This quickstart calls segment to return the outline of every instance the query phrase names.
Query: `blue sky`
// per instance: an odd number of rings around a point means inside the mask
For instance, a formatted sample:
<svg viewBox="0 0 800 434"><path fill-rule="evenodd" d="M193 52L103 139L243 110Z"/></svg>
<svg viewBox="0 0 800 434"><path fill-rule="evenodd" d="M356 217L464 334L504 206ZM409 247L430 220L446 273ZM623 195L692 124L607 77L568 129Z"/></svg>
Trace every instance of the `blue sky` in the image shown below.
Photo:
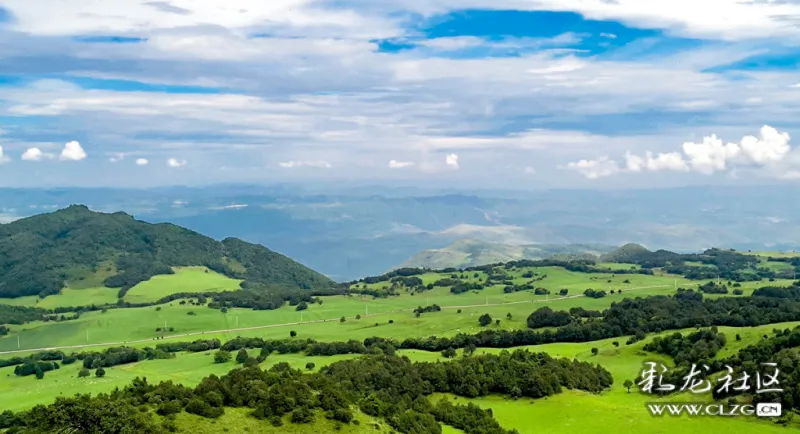
<svg viewBox="0 0 800 434"><path fill-rule="evenodd" d="M701 4L684 0L654 0L645 7L635 0L601 1L440 0L433 6L420 0L372 1L239 0L107 1L92 6L81 0L65 0L43 9L26 0L0 0L0 185L119 185L138 186L232 182L368 180L395 183L428 181L440 185L570 187L744 183L756 177L789 183L800 177L800 158L790 140L797 130L800 89L798 66L798 28L785 18L800 15L800 3L743 3L721 0Z"/></svg>

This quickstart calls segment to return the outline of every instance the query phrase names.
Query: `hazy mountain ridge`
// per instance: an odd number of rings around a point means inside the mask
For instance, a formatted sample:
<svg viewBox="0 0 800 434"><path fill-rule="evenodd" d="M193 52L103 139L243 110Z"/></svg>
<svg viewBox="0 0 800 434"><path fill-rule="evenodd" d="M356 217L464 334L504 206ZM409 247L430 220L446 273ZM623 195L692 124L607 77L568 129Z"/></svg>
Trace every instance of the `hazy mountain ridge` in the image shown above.
<svg viewBox="0 0 800 434"><path fill-rule="evenodd" d="M534 260L557 256L586 255L598 256L613 251L617 248L613 246L576 244L566 245L551 245L545 244L519 245L485 242L473 239L462 239L440 249L428 249L416 254L395 268L403 267L441 269L452 267L461 268L526 259Z"/></svg>
<svg viewBox="0 0 800 434"><path fill-rule="evenodd" d="M713 246L758 250L792 250L800 248L800 227L793 222L800 213L800 204L785 199L795 194L792 186L776 186L751 188L707 187L619 191L469 191L374 187L349 188L333 185L315 187L286 185L262 186L242 185L223 185L198 188L176 187L145 190L117 189L0 189L0 219L11 219L77 203L87 203L91 209L107 211L122 210L150 222L172 222L220 240L230 236L261 244L340 281L378 274L405 261L425 249L441 249L462 238L505 244L588 244L621 245L629 242L679 252L699 251Z"/></svg>

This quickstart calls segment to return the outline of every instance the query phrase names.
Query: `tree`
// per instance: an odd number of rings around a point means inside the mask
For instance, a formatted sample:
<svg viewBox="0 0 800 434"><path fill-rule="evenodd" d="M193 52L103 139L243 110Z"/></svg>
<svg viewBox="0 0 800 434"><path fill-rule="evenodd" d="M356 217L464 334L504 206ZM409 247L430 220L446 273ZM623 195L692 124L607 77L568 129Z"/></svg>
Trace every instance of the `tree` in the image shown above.
<svg viewBox="0 0 800 434"><path fill-rule="evenodd" d="M225 363L229 362L232 358L231 352L223 350L220 350L215 353L214 358L214 362L217 363Z"/></svg>
<svg viewBox="0 0 800 434"><path fill-rule="evenodd" d="M340 323L344 323L346 320L344 316L343 315L340 319Z"/></svg>
<svg viewBox="0 0 800 434"><path fill-rule="evenodd" d="M613 341L612 344L613 346L618 347L619 347L619 342L617 341Z"/></svg>
<svg viewBox="0 0 800 434"><path fill-rule="evenodd" d="M307 362L309 363L306 363L305 368L310 371L311 369L312 371L315 367L315 363L311 362Z"/></svg>
<svg viewBox="0 0 800 434"><path fill-rule="evenodd" d="M40 369L36 369L35 372L35 377L38 379L43 379L45 374L45 372L44 371Z"/></svg>
<svg viewBox="0 0 800 434"><path fill-rule="evenodd" d="M392 320L391 318L389 321L389 324L393 324L394 322L393 318Z"/></svg>
<svg viewBox="0 0 800 434"><path fill-rule="evenodd" d="M734 289L733 292L734 295L743 295L743 291L744 290L736 288L738 289Z"/></svg>
<svg viewBox="0 0 800 434"><path fill-rule="evenodd" d="M245 349L241 349L237 354L235 359L237 363L241 364L245 362L246 361L248 357L248 353Z"/></svg>
<svg viewBox="0 0 800 434"><path fill-rule="evenodd" d="M355 318L356 320L360 320L361 318L360 314L357 314Z"/></svg>
<svg viewBox="0 0 800 434"><path fill-rule="evenodd" d="M595 347L591 348L591 351L593 355L597 355L599 353L599 349Z"/></svg>
<svg viewBox="0 0 800 434"><path fill-rule="evenodd" d="M448 348L442 352L442 356L449 359L452 358L456 357L457 353L455 349L451 348Z"/></svg>
<svg viewBox="0 0 800 434"><path fill-rule="evenodd" d="M742 341L740 340L742 339L740 334L736 334L735 338L737 342L738 341Z"/></svg>
<svg viewBox="0 0 800 434"><path fill-rule="evenodd" d="M500 319L496 319L495 322L496 325L499 326L501 321Z"/></svg>
<svg viewBox="0 0 800 434"><path fill-rule="evenodd" d="M102 367L99 367L95 372L96 377L101 378L105 376L106 372Z"/></svg>
<svg viewBox="0 0 800 434"><path fill-rule="evenodd" d="M491 324L492 320L491 316L488 314L484 314L479 317L479 324L484 327L490 324Z"/></svg>
<svg viewBox="0 0 800 434"><path fill-rule="evenodd" d="M250 367L258 365L258 363L259 363L257 359L251 356L248 356L244 362L244 364L243 362L244 367Z"/></svg>
<svg viewBox="0 0 800 434"><path fill-rule="evenodd" d="M630 380L629 379L624 381L623 385L627 390L629 394L630 392L630 388L635 384Z"/></svg>
<svg viewBox="0 0 800 434"><path fill-rule="evenodd" d="M457 311L458 314L462 313L462 311L463 310L459 309Z"/></svg>
<svg viewBox="0 0 800 434"><path fill-rule="evenodd" d="M567 296L568 294L568 289L564 288L566 289L561 289L559 293L562 296Z"/></svg>
<svg viewBox="0 0 800 434"><path fill-rule="evenodd" d="M308 306L306 302L304 300L297 304L296 311L302 311L308 309Z"/></svg>
<svg viewBox="0 0 800 434"><path fill-rule="evenodd" d="M512 314L509 312L508 314L507 312L506 318L509 320L513 319L512 318Z"/></svg>
<svg viewBox="0 0 800 434"><path fill-rule="evenodd" d="M82 368L79 372L78 376L79 378L88 377L90 374L90 370L86 368Z"/></svg>
<svg viewBox="0 0 800 434"><path fill-rule="evenodd" d="M297 336L297 332L295 330L291 330L290 333L290 337L293 338Z"/></svg>

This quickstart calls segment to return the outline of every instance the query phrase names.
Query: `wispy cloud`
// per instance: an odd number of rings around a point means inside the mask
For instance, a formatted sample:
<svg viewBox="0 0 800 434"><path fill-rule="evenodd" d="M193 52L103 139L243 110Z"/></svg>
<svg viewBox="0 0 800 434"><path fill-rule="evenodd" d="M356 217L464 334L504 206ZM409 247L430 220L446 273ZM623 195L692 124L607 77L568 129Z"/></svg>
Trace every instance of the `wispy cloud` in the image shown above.
<svg viewBox="0 0 800 434"><path fill-rule="evenodd" d="M319 168L331 168L332 166L329 162L325 161L312 161L294 160L292 161L280 162L279 165L284 168L306 167Z"/></svg>
<svg viewBox="0 0 800 434"><path fill-rule="evenodd" d="M404 161L390 160L388 164L388 167L394 169L398 169L410 167L415 165L415 163L410 161Z"/></svg>

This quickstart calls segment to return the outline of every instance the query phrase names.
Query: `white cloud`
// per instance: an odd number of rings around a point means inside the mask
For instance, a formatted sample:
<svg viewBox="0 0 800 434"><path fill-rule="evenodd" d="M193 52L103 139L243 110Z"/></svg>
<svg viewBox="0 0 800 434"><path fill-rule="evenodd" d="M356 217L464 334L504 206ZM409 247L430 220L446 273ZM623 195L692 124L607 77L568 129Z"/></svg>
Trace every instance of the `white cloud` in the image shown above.
<svg viewBox="0 0 800 434"><path fill-rule="evenodd" d="M687 158L692 169L700 173L707 174L712 174L717 171L722 171L726 170L728 162L738 157L741 151L737 145L732 143L725 144L715 135L704 137L702 142L698 143L692 142L687 142L683 144L682 149Z"/></svg>
<svg viewBox="0 0 800 434"><path fill-rule="evenodd" d="M277 163L282 167L287 168L300 167L304 166L308 167L321 168L331 168L332 166L329 162L325 161L310 161L295 160L291 161Z"/></svg>
<svg viewBox="0 0 800 434"><path fill-rule="evenodd" d="M2 164L6 163L10 161L10 157L6 156L4 153L3 147L1 145L0 147L0 164Z"/></svg>
<svg viewBox="0 0 800 434"><path fill-rule="evenodd" d="M677 152L663 153L659 153L654 157L652 152L648 151L644 157L637 156L629 152L625 153L625 171L638 172L645 170L654 171L687 171L688 167L686 162L681 154Z"/></svg>
<svg viewBox="0 0 800 434"><path fill-rule="evenodd" d="M84 150L81 146L78 141L71 141L66 143L59 157L60 160L65 161L79 161L85 159L87 155Z"/></svg>
<svg viewBox="0 0 800 434"><path fill-rule="evenodd" d="M110 157L109 158L109 162L114 163L124 160L124 159L126 155L123 153L117 153Z"/></svg>
<svg viewBox="0 0 800 434"><path fill-rule="evenodd" d="M773 175L787 179L793 178L796 171L784 170L786 164L793 165L800 163L800 157L789 159L792 149L789 144L790 137L788 133L781 133L769 126L764 125L760 131L760 137L744 136L739 143L725 143L715 135L705 137L701 143L685 142L682 147L683 153L677 152L659 153L655 155L648 150L643 158L628 151L624 154L625 164L623 170L611 169L617 164L606 157L597 160L582 160L577 163L570 163L568 167L579 170L585 169L591 171L595 167L603 165L608 168L608 175L623 171L633 172L650 171L693 171L708 175L718 172L730 170L732 176L736 176L735 172L738 166L762 168L773 168Z"/></svg>
<svg viewBox="0 0 800 434"><path fill-rule="evenodd" d="M167 164L169 167L176 168L181 167L187 164L188 163L184 160L179 160L175 158L170 158L167 160Z"/></svg>
<svg viewBox="0 0 800 434"><path fill-rule="evenodd" d="M760 131L760 138L753 136L746 136L741 140L740 144L743 155L756 165L764 165L778 162L784 159L791 149L789 144L790 138L788 132L780 133L774 128L764 125Z"/></svg>
<svg viewBox="0 0 800 434"><path fill-rule="evenodd" d="M53 154L45 153L38 148L34 147L28 149L22 154L21 159L27 161L40 161L44 159L50 159L54 157Z"/></svg>
<svg viewBox="0 0 800 434"><path fill-rule="evenodd" d="M524 172L528 174L535 174L536 172L535 168L528 166L526 168L525 166Z"/></svg>
<svg viewBox="0 0 800 434"><path fill-rule="evenodd" d="M388 167L394 169L405 168L410 167L415 165L415 163L410 161L404 161L390 160L388 164Z"/></svg>
<svg viewBox="0 0 800 434"><path fill-rule="evenodd" d="M147 159L143 158L138 158L135 162L136 165L143 166L148 164L149 162Z"/></svg>
<svg viewBox="0 0 800 434"><path fill-rule="evenodd" d="M460 168L459 167L459 156L454 153L450 153L452 154L448 154L445 158L445 161L446 165L450 166L456 169Z"/></svg>
<svg viewBox="0 0 800 434"><path fill-rule="evenodd" d="M583 159L576 162L571 162L567 164L566 168L578 171L580 173L588 179L596 179L613 175L620 171L618 164L607 156L603 156L592 160Z"/></svg>

